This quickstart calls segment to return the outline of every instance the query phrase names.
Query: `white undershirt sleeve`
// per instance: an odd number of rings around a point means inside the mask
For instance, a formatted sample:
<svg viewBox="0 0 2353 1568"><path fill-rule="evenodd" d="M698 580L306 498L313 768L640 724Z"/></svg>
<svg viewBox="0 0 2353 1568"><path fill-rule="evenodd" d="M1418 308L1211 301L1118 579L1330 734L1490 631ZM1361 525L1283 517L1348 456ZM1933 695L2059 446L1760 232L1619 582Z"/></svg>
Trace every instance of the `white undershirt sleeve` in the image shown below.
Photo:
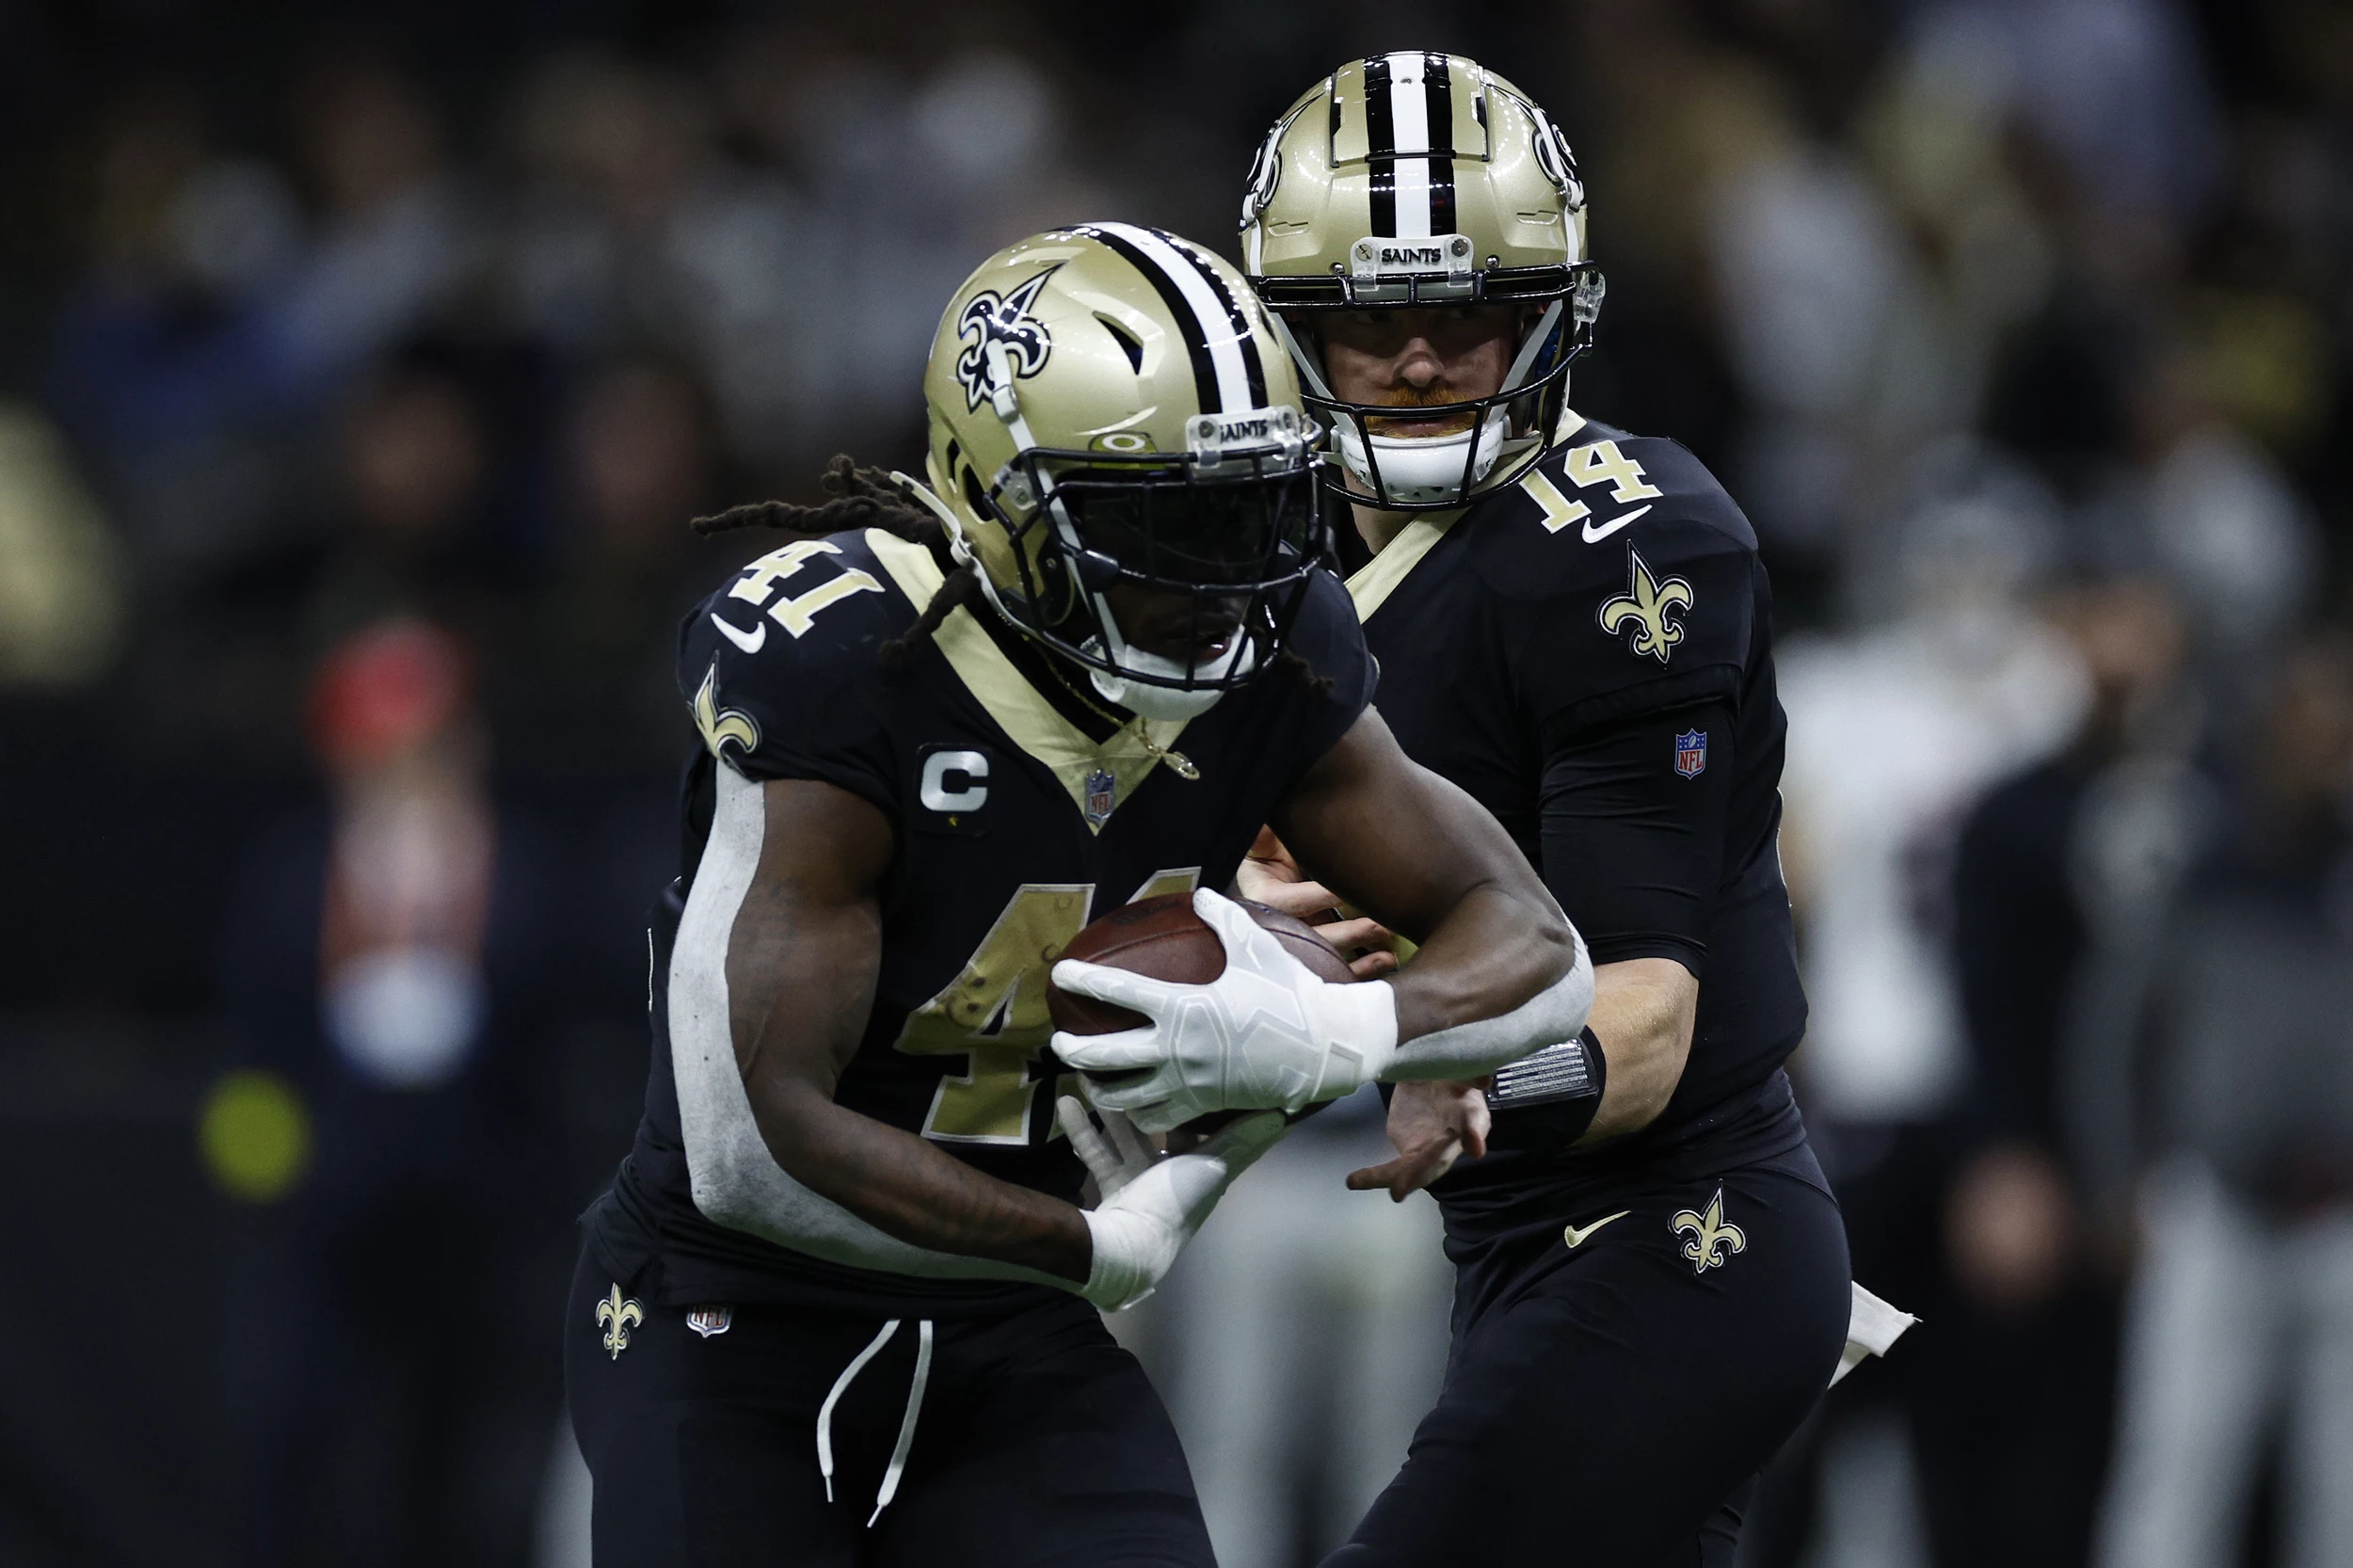
<svg viewBox="0 0 2353 1568"><path fill-rule="evenodd" d="M669 972L668 1011L670 1052L694 1202L707 1219L834 1263L913 1275L1027 1280L1079 1292L1081 1284L1012 1263L926 1249L899 1240L796 1181L776 1162L753 1117L730 1034L727 957L734 926L760 857L766 820L761 788L724 760L715 768L716 806L712 829L676 937Z"/></svg>

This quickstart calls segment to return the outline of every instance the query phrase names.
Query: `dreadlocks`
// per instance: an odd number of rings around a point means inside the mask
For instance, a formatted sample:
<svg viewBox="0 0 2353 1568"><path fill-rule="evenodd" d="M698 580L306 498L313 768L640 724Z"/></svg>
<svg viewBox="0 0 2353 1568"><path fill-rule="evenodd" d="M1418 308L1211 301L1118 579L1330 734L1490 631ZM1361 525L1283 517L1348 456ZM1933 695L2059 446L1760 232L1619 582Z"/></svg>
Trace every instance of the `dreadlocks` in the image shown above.
<svg viewBox="0 0 2353 1568"><path fill-rule="evenodd" d="M817 538L838 532L872 527L935 551L947 545L947 533L936 516L909 497L904 486L884 471L857 464L847 455L836 455L825 467L821 483L832 499L812 506L774 500L745 504L691 520L696 533L707 537L744 527L765 526L803 538ZM903 633L881 644L877 654L885 669L896 673L927 643L952 612L981 600L983 585L975 565L955 564L917 618Z"/></svg>
<svg viewBox="0 0 2353 1568"><path fill-rule="evenodd" d="M779 501L753 502L691 520L694 531L706 537L745 527L765 526L810 538L857 528L879 527L905 540L928 545L942 541L945 529L928 510L911 500L898 481L882 470L857 465L848 455L837 455L827 463L822 476L823 488L833 499L812 506Z"/></svg>

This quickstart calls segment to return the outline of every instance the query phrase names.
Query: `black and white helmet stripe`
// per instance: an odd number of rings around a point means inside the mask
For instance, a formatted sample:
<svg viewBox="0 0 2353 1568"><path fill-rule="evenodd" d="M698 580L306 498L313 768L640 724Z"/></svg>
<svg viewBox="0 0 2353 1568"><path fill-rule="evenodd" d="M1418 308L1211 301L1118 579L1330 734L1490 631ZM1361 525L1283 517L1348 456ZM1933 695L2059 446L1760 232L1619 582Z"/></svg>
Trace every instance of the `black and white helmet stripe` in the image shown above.
<svg viewBox="0 0 2353 1568"><path fill-rule="evenodd" d="M1217 277L1206 253L1191 242L1171 234L1164 237L1193 269L1212 295L1223 304L1229 328L1241 351L1248 401L1238 408L1248 410L1267 407L1267 388L1264 362L1243 302Z"/></svg>
<svg viewBox="0 0 2353 1568"><path fill-rule="evenodd" d="M1160 231L1122 223L1080 225L1076 232L1100 242L1133 265L1159 293L1181 334L1193 367L1201 411L1208 413L1241 412L1265 406L1266 389L1264 367L1246 315L1209 267L1174 236Z"/></svg>
<svg viewBox="0 0 2353 1568"><path fill-rule="evenodd" d="M1453 86L1449 61L1443 55L1401 52L1366 59L1364 66L1372 231L1375 235L1410 239L1454 232L1457 227L1453 161Z"/></svg>

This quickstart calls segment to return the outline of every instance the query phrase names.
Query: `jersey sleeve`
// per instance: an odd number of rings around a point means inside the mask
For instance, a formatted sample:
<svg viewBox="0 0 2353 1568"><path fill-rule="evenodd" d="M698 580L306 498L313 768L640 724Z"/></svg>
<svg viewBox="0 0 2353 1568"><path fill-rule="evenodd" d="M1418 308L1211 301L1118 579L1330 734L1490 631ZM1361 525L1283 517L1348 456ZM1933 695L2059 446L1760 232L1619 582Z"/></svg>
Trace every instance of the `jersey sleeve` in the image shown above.
<svg viewBox="0 0 2353 1568"><path fill-rule="evenodd" d="M1541 790L1542 873L1600 965L1646 956L1671 958L1701 978L1723 873L1725 839L1737 759L1732 706L1717 698L1622 718L1547 748Z"/></svg>
<svg viewBox="0 0 2353 1568"><path fill-rule="evenodd" d="M706 749L747 778L809 778L848 790L888 812L897 809L897 774L883 726L888 701L878 647L912 619L915 612L855 535L794 542L752 562L689 613L680 631L678 688Z"/></svg>
<svg viewBox="0 0 2353 1568"><path fill-rule="evenodd" d="M1286 727L1297 739L1290 776L1293 782L1337 743L1372 702L1378 673L1353 604L1337 577L1321 569L1311 578L1286 648L1305 668L1288 671L1278 667L1267 679L1292 681L1297 711Z"/></svg>
<svg viewBox="0 0 2353 1568"><path fill-rule="evenodd" d="M1639 713L1711 699L1737 700L1757 632L1757 565L1754 538L1746 520L1706 469L1677 442L1608 434L1591 425L1523 480L1514 508L1494 519L1496 537L1480 552L1486 580L1510 646L1519 712L1548 739L1577 735Z"/></svg>

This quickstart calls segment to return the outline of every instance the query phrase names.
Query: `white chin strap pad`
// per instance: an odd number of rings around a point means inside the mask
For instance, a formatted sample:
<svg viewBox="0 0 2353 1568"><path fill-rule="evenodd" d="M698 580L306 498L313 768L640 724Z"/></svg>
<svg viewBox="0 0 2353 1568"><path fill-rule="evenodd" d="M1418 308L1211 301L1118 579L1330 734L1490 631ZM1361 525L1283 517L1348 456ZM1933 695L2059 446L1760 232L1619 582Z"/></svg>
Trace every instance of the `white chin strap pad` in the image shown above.
<svg viewBox="0 0 2353 1568"><path fill-rule="evenodd" d="M1477 427L1478 449L1474 456L1469 450L1474 432L1468 429L1442 437L1414 438L1369 437L1379 470L1377 481L1366 451L1366 439L1354 420L1336 420L1341 457L1348 470L1375 492L1374 498L1414 503L1442 502L1465 498L1469 488L1494 470L1501 450L1508 415L1503 406L1489 409ZM1466 479L1465 457L1470 458Z"/></svg>
<svg viewBox="0 0 2353 1568"><path fill-rule="evenodd" d="M1096 668L1089 671L1091 682L1101 696L1147 719L1165 721L1190 720L1211 710L1225 694L1218 686L1185 688L1158 684L1147 679L1130 679L1129 675L1175 681L1187 680L1224 681L1247 673L1257 657L1254 644L1238 630L1230 646L1215 659L1195 667L1133 647L1119 633L1107 604L1101 611L1111 647L1107 658L1126 674L1116 675Z"/></svg>

